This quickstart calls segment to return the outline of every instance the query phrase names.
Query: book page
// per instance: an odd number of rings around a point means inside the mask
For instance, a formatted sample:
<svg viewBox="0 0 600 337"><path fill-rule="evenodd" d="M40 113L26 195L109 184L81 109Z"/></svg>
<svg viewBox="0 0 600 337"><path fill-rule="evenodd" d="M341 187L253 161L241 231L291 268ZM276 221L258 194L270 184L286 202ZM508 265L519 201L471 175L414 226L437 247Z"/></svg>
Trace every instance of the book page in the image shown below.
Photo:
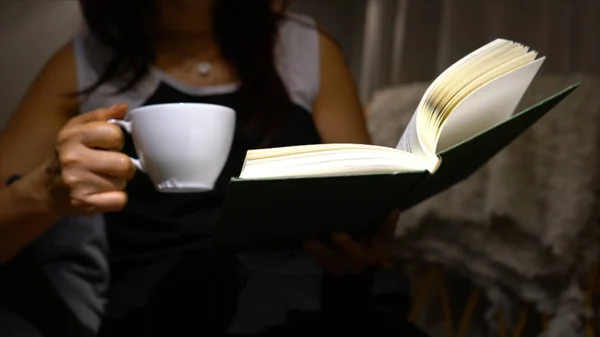
<svg viewBox="0 0 600 337"><path fill-rule="evenodd" d="M439 159L437 155L428 153L419 139L418 124L418 113L415 113L411 119L396 147L398 150L412 154L426 164L422 164L431 172L435 170L439 163Z"/></svg>
<svg viewBox="0 0 600 337"><path fill-rule="evenodd" d="M414 154L388 147L360 144L318 144L316 145L304 145L252 150L248 151L242 170L239 177L243 179L257 179L307 177L315 177L365 174L400 173L417 172L429 170L433 170L434 166L429 165L423 158Z"/></svg>
<svg viewBox="0 0 600 337"><path fill-rule="evenodd" d="M434 136L431 130L428 130L428 125L432 123L431 119L434 118L426 107L431 96L436 96L440 90L448 87L455 77L464 68L468 66L470 61L493 51L509 46L512 42L502 39L496 39L465 56L445 70L433 81L424 94L415 113L411 119L396 147L397 149L415 154L424 158L431 163L437 163L438 159L434 152L435 146L433 137L429 137L432 141L424 143L425 139L420 139L419 134L426 136L430 135Z"/></svg>
<svg viewBox="0 0 600 337"><path fill-rule="evenodd" d="M439 97L431 97L432 101L436 101L437 105L434 109L432 119L428 124L433 128L430 132L435 132L435 137L432 141L439 139L439 134L440 128L443 123L456 106L461 101L476 89L497 78L511 71L534 61L536 57L536 53L532 52L527 52L527 48L515 44L504 46L495 50L488 55L484 55L470 63L463 69L464 73L458 73L453 79L445 92ZM430 145L435 148L435 144Z"/></svg>
<svg viewBox="0 0 600 337"><path fill-rule="evenodd" d="M545 59L541 58L530 63L489 82L473 92L458 104L442 126L436 149L437 154L507 119L512 115Z"/></svg>
<svg viewBox="0 0 600 337"><path fill-rule="evenodd" d="M421 147L418 138L418 134L416 125L417 115L417 111L412 117L396 147L396 149L406 152L413 153L419 155L424 155L424 152Z"/></svg>

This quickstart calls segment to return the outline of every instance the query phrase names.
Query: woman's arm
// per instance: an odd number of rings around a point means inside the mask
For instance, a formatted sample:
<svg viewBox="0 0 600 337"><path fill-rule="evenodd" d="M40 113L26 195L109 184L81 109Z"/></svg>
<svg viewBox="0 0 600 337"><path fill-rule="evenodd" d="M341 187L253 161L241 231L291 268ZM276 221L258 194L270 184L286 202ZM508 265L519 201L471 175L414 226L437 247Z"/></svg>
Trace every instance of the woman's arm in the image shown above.
<svg viewBox="0 0 600 337"><path fill-rule="evenodd" d="M117 125L109 124L106 120L124 118L128 106L122 105L99 109L79 115L77 98L72 95L77 90L76 67L72 45L68 44L57 52L36 79L5 129L0 134L0 178L3 183L10 175L18 174L24 176L13 184L0 188L0 264L8 261L23 247L33 241L60 218L76 214L91 214L117 211L123 208L128 199L124 191L127 181L133 177L135 168L127 156L119 152L122 148L124 141L123 133Z"/></svg>
<svg viewBox="0 0 600 337"><path fill-rule="evenodd" d="M353 79L342 54L336 44L326 35L320 33L321 61L321 73L320 90L314 105L314 119L323 141L327 143L371 143L367 128L363 111ZM366 268L384 263L392 243L398 217L398 213L392 213L382 225L375 236L367 242L357 242L348 235L341 233L334 235L333 239L339 249L331 249L318 242L309 242L306 247L326 270L336 275L357 274Z"/></svg>
<svg viewBox="0 0 600 337"><path fill-rule="evenodd" d="M48 177L41 167L44 160L52 154L57 133L77 111L77 99L66 95L75 91L77 87L76 82L75 65L72 46L70 44L61 48L48 62L32 84L13 116L0 134L0 263L6 262L19 249L41 234L53 223L59 219L51 205L52 199L47 193ZM16 174L24 176L9 186L4 186L9 177Z"/></svg>
<svg viewBox="0 0 600 337"><path fill-rule="evenodd" d="M59 131L78 110L77 98L69 95L77 90L75 63L72 45L68 44L64 46L52 57L39 74L29 89L6 126L0 133L0 181L3 185L11 175L17 174L25 175L40 165L54 150L55 138Z"/></svg>
<svg viewBox="0 0 600 337"><path fill-rule="evenodd" d="M122 105L96 110L83 114L78 114L78 99L73 94L77 91L76 68L72 44L67 44L54 55L38 76L5 129L0 134L0 264L7 262L25 246L34 240L61 218L75 214L87 214L117 211L123 208L128 198L123 191L127 181L135 174L135 168L126 155L118 152L122 147L124 140L122 132L117 126L107 123L108 119L125 117L127 107ZM20 179L9 186L3 186L9 177L16 174L21 175Z"/></svg>
<svg viewBox="0 0 600 337"><path fill-rule="evenodd" d="M367 144L371 142L366 126L363 109L360 102L354 79L338 46L330 37L324 34L319 34L321 55L320 64L320 89L314 105L313 111L315 123L322 138L325 143L363 143Z"/></svg>
<svg viewBox="0 0 600 337"><path fill-rule="evenodd" d="M0 265L7 262L22 248L39 236L54 223L61 219L58 211L51 206L51 197L46 194L47 189L43 187L47 183L41 180L45 178L43 172L32 172L8 186L0 188Z"/></svg>

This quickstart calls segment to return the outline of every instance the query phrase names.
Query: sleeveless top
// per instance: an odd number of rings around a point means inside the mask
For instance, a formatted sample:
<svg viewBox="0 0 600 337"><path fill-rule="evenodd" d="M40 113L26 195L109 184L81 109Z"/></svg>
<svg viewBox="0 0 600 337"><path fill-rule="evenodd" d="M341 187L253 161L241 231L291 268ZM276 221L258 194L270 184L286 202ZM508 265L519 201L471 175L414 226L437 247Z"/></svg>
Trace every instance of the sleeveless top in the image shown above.
<svg viewBox="0 0 600 337"><path fill-rule="evenodd" d="M229 179L239 173L247 150L258 146L236 133L229 157L213 191L193 194L162 194L156 191L146 175L138 172L127 187L129 202L123 211L83 220L96 227L105 226L94 231L95 241L87 240L90 247L84 247L94 255L104 273L109 273L100 253L105 252L108 241L111 278L107 315L117 317L124 315L137 306L141 306L158 280L172 265L174 256L204 249L209 245ZM318 311L322 272L304 252L283 252L239 256L247 271L246 282L241 294L236 315L230 330L234 333L255 333L268 326L286 323L286 312L293 310ZM280 146L320 143L320 138L312 119L311 110L319 89L320 75L319 62L320 56L318 34L313 19L295 14L290 14L281 24L276 49L276 67L293 102L287 111L280 111L287 116L281 134L275 145ZM80 103L81 113L119 103L127 103L131 109L144 105L177 102L213 103L234 108L237 83L205 87L195 87L179 82L153 67L149 74L134 88L124 94L114 95L115 83L106 83ZM106 59L101 46L84 32L74 38L79 89L87 87L97 79ZM125 154L136 157L131 138L126 135ZM92 301L93 305L98 306L103 302Z"/></svg>

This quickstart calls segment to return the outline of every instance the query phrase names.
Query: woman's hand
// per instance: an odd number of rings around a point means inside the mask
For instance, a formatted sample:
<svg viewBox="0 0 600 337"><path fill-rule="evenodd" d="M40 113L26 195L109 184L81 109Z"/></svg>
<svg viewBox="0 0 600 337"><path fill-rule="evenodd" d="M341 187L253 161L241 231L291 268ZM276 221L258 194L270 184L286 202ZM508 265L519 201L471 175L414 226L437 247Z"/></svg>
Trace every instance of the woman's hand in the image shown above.
<svg viewBox="0 0 600 337"><path fill-rule="evenodd" d="M329 248L317 241L310 241L304 246L308 251L312 253L321 266L328 272L337 276L350 275L355 275L370 267L385 264L390 249L393 243L395 230L400 212L395 211L390 215L378 230L375 236L367 241L361 243L357 242L347 234L334 234L333 239L338 249Z"/></svg>
<svg viewBox="0 0 600 337"><path fill-rule="evenodd" d="M117 105L110 108L99 109L72 118L60 131L56 140L55 154L47 160L44 169L47 179L49 195L54 207L58 207L64 216L75 214L90 214L117 211L123 208L128 200L124 191L126 184L135 174L135 167L127 156L119 152L125 143L123 133L118 126L108 123L107 120L123 118L127 111L127 105Z"/></svg>

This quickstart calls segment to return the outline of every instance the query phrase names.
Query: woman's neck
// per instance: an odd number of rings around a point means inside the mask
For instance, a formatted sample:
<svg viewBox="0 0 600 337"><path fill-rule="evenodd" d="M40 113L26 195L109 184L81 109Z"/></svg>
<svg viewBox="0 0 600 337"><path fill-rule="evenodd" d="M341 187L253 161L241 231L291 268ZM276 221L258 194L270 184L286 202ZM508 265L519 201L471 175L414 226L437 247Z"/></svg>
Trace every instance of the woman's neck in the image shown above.
<svg viewBox="0 0 600 337"><path fill-rule="evenodd" d="M158 2L159 18L159 30L156 42L156 50L159 58L167 58L176 61L193 58L206 59L211 59L217 57L219 53L218 46L213 36L212 27L212 1L208 0L197 0L193 1L189 0L163 0Z"/></svg>
<svg viewBox="0 0 600 337"><path fill-rule="evenodd" d="M171 35L159 37L156 41L156 48L157 54L170 57L185 58L195 57L198 58L213 58L218 56L219 50L217 43L211 34L169 34Z"/></svg>

